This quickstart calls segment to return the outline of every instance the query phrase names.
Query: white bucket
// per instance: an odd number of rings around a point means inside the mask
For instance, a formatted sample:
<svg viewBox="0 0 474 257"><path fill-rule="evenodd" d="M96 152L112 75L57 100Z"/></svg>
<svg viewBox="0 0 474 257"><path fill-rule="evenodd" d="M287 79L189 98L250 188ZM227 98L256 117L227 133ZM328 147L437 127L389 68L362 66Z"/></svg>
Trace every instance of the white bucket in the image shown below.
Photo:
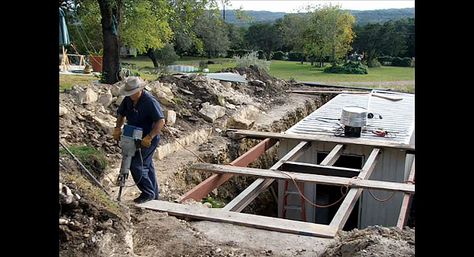
<svg viewBox="0 0 474 257"><path fill-rule="evenodd" d="M354 106L347 106L343 108L340 121L342 125L353 127L363 127L367 125L367 109L362 107Z"/></svg>

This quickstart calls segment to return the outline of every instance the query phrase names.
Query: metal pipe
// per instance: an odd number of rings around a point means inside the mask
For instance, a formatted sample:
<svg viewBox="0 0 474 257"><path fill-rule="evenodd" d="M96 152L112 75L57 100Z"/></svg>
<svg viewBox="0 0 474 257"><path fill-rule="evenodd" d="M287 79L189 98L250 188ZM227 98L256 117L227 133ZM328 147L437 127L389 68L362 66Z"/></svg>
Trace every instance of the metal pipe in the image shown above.
<svg viewBox="0 0 474 257"><path fill-rule="evenodd" d="M88 170L76 157L62 142L59 142L61 145L73 158L86 172L87 175L92 179L95 184L99 187L110 197L110 196L106 190L100 183Z"/></svg>

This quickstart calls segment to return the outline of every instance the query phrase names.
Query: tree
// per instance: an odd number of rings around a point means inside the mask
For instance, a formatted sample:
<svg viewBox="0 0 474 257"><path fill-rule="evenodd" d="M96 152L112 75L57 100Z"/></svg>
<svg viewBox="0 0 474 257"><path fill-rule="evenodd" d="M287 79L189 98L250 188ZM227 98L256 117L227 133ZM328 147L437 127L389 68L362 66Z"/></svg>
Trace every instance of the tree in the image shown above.
<svg viewBox="0 0 474 257"><path fill-rule="evenodd" d="M203 42L197 36L193 29L198 18L204 14L206 7L211 1L209 0L170 0L171 8L175 11L168 17L169 23L174 33L173 41L176 52L181 56L187 54L194 49L198 53L203 53Z"/></svg>
<svg viewBox="0 0 474 257"><path fill-rule="evenodd" d="M179 57L175 52L174 48L172 44L166 44L164 47L158 50L155 50L156 60L157 58L158 63L164 66L173 64Z"/></svg>
<svg viewBox="0 0 474 257"><path fill-rule="evenodd" d="M279 50L283 44L283 40L281 35L277 27L271 24L267 23L257 23L249 27L247 32L245 38L249 45L255 50L261 50L264 52L267 59L271 59L271 52L274 51Z"/></svg>
<svg viewBox="0 0 474 257"><path fill-rule="evenodd" d="M165 43L169 40L172 34L166 20L171 10L165 0L66 0L72 18L72 24L79 24L73 31L73 36L80 39L81 43L79 49L92 53L92 49L97 50L102 50L103 54L103 81L107 83L114 83L120 80L120 46L136 47L139 52L146 52L148 48L156 48L163 47Z"/></svg>
<svg viewBox="0 0 474 257"><path fill-rule="evenodd" d="M405 18L404 19L400 19L393 22L394 29L397 33L401 46L398 47L402 50L398 54L399 57L415 57L415 18Z"/></svg>
<svg viewBox="0 0 474 257"><path fill-rule="evenodd" d="M152 61L155 67L159 66L154 53L154 49L159 49L165 46L165 44L171 40L173 34L168 21L168 16L172 15L173 11L165 0L124 0L124 16L122 24L120 38L123 46L132 47L136 48L139 53L147 53L147 55Z"/></svg>
<svg viewBox="0 0 474 257"><path fill-rule="evenodd" d="M235 26L235 25L230 23L226 23L228 34L228 38L230 42L230 49L241 49L245 48L244 36L246 31L245 28Z"/></svg>
<svg viewBox="0 0 474 257"><path fill-rule="evenodd" d="M205 14L199 17L194 27L194 31L197 35L202 41L204 46L204 50L207 54L209 58L218 56L220 54L225 54L229 48L230 42L228 38L225 24L220 16L219 12L215 10L208 10Z"/></svg>
<svg viewBox="0 0 474 257"><path fill-rule="evenodd" d="M281 33L283 42L283 49L287 51L296 51L303 52L304 40L303 35L305 30L307 29L308 21L308 15L298 13L296 14L287 14L282 18L276 21L276 25Z"/></svg>
<svg viewBox="0 0 474 257"><path fill-rule="evenodd" d="M350 49L351 51L351 43L354 37L354 32L351 30L355 22L355 19L349 12L341 10L339 6L335 6L329 5L313 11L310 15L308 26L304 33L304 50L306 55L310 56L314 56L318 58L322 67L324 57L329 56L333 65L340 59L345 56Z"/></svg>
<svg viewBox="0 0 474 257"><path fill-rule="evenodd" d="M365 58L369 66L370 67L379 56L384 55L406 57L414 57L414 19L403 19L396 21L389 21L382 24L376 23L374 24L370 23L364 26L357 26L355 29L357 37L354 41L353 48L358 51L366 53Z"/></svg>
<svg viewBox="0 0 474 257"><path fill-rule="evenodd" d="M110 84L116 83L121 80L120 73L120 64L119 55L120 51L119 38L120 23L122 19L122 10L123 4L122 0L98 0L101 15L101 19L103 42L103 61L102 68L103 82Z"/></svg>
<svg viewBox="0 0 474 257"><path fill-rule="evenodd" d="M77 3L73 1L63 1L62 7L66 14L67 23L69 26L69 31L72 43L73 43L75 48L81 53L86 53L90 54L99 52L102 48L103 41L101 23L101 17L98 3L95 1L82 1Z"/></svg>
<svg viewBox="0 0 474 257"><path fill-rule="evenodd" d="M383 47L383 43L380 37L382 34L382 25L377 23L374 24L370 23L362 27L357 27L356 30L357 36L354 42L353 46L355 50L364 53L364 59L366 60L369 67L372 67L373 60L377 58L382 52Z"/></svg>

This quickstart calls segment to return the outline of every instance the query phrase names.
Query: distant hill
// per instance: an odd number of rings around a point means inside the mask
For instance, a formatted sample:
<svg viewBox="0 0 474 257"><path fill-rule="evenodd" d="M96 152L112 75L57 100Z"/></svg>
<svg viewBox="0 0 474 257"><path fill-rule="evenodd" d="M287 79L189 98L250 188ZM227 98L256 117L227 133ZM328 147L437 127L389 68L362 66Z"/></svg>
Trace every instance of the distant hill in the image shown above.
<svg viewBox="0 0 474 257"><path fill-rule="evenodd" d="M415 14L415 8L402 8L400 9L392 9L370 10L366 10L362 11L358 10L348 10L351 14L355 16L357 24L363 25L369 23L381 23L385 22L389 20L396 20L404 18L414 18ZM288 13L282 12L258 11L245 11L246 14L252 18L252 22L273 22L277 19L282 17ZM232 23L241 26L249 26L249 22L242 22L236 19L234 10L226 10L226 22Z"/></svg>
<svg viewBox="0 0 474 257"><path fill-rule="evenodd" d="M259 23L272 22L282 17L288 13L282 12L258 11L255 11L249 10L250 11L245 11L245 14L251 17L252 21L250 22ZM231 23L242 26L248 25L250 23L248 22L242 22L236 19L235 12L234 10L226 10L226 22Z"/></svg>
<svg viewBox="0 0 474 257"><path fill-rule="evenodd" d="M403 8L401 9L395 9L373 10L362 11L356 10L349 10L356 19L357 24L363 25L369 23L381 23L385 22L389 20L396 20L404 18L415 18L415 8Z"/></svg>

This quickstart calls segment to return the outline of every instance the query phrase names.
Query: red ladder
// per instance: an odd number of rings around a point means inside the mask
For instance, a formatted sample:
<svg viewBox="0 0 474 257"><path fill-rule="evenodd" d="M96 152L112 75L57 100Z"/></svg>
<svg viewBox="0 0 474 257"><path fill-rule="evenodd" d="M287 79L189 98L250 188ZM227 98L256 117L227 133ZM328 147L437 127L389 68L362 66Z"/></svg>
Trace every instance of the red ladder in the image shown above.
<svg viewBox="0 0 474 257"><path fill-rule="evenodd" d="M289 181L285 179L284 191L284 195L282 212L282 217L286 219L286 212L288 209L295 210L299 211L301 215L301 220L305 222L306 222L305 201L304 199L300 194L301 206L289 206L288 203L288 195L291 194L298 194L299 196L299 192L297 190L295 191L289 191L288 189L289 185ZM303 194L304 192L304 182L301 182L297 183L298 187Z"/></svg>

